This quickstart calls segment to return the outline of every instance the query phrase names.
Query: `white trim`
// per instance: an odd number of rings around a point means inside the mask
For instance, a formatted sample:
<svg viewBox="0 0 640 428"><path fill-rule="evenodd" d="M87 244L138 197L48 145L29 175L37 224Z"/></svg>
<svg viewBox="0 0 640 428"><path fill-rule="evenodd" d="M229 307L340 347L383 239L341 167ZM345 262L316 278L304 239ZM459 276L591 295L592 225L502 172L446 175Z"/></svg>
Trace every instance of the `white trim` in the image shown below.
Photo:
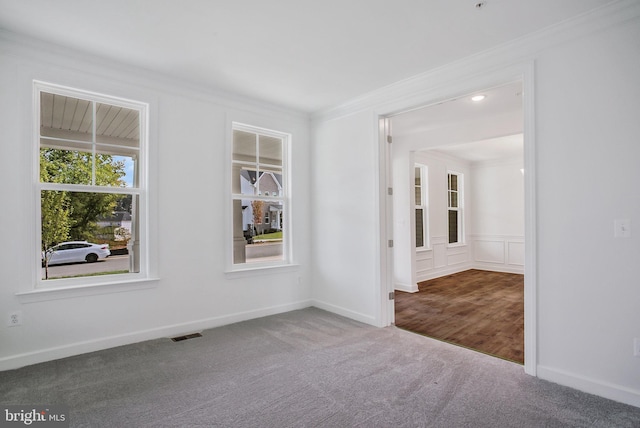
<svg viewBox="0 0 640 428"><path fill-rule="evenodd" d="M533 61L524 65L522 72L523 96L523 130L524 140L523 144L524 160L525 227L524 306L524 345L525 349L524 356L524 369L527 374L536 376L538 360L537 355L537 283L537 199L536 184L535 111L534 95L535 91L535 65Z"/></svg>
<svg viewBox="0 0 640 428"><path fill-rule="evenodd" d="M121 292L135 291L143 289L154 288L158 286L159 278L148 278L134 279L128 278L117 281L94 283L90 284L84 283L77 285L69 285L60 287L40 288L28 291L16 293L16 296L21 303L30 303L70 298L83 297Z"/></svg>
<svg viewBox="0 0 640 428"><path fill-rule="evenodd" d="M458 172L453 170L447 169L447 231L449 231L449 211L454 210L457 214L457 241L453 243L449 242L449 235L447 235L447 243L449 248L454 247L462 246L466 245L465 232L465 213L464 204L465 196L464 183L465 177L464 173ZM457 190L452 190L450 186L450 176L456 176L457 186ZM457 206L453 208L450 203L451 202L450 193L455 191Z"/></svg>
<svg viewBox="0 0 640 428"><path fill-rule="evenodd" d="M614 384L583 376L573 373L548 367L548 366L541 365L537 367L537 376L542 379L573 388L587 393L596 395L633 406L640 407L640 392Z"/></svg>
<svg viewBox="0 0 640 428"><path fill-rule="evenodd" d="M277 306L273 306L250 311L240 312L183 323L171 325L93 340L88 340L11 356L0 359L0 371L16 369L25 366L82 354L150 340L172 337L218 327L238 322L306 308L312 306L312 301L304 300Z"/></svg>
<svg viewBox="0 0 640 428"><path fill-rule="evenodd" d="M397 283L397 281L394 285L394 290L399 291L410 293L415 293L419 291L419 289L417 283L415 284L411 284Z"/></svg>
<svg viewBox="0 0 640 428"><path fill-rule="evenodd" d="M377 128L378 148L376 161L379 173L375 175L375 193L373 198L375 205L378 209L376 213L378 217L372 232L379 237L378 246L374 247L375 253L374 258L380 261L379 268L374 273L374 279L379 286L377 299L379 303L374 321L369 323L382 327L388 326L395 323L395 306L393 300L388 299L389 293L394 291L394 261L393 248L388 246L389 240L393 240L393 196L388 194L388 187L393 189L392 162L392 147L387 138L392 136L391 121L387 118L374 113L372 125L373 130Z"/></svg>
<svg viewBox="0 0 640 428"><path fill-rule="evenodd" d="M148 189L149 183L148 152L150 103L130 99L43 81L35 78L31 83L32 97L32 184L34 203L34 224L38 226L34 228L33 246L33 280L31 285L25 283L20 289L19 295L59 296L72 295L68 293L49 293L58 289L67 290L75 290L73 295L92 295L102 285L123 285L153 280L150 276L149 212ZM41 217L41 193L47 190L62 190L72 192L106 193L131 195L138 198L138 222L132 227L137 227L140 252L138 256L138 272L100 276L85 276L74 278L42 279L40 253L42 236ZM138 160L135 171L136 176L135 187L116 187L95 185L95 163L92 167L92 185L61 184L40 182L40 157L41 137L40 133L41 97L42 92L90 101L92 108L92 150L95 154L96 138L96 105L100 103L121 107L137 111L139 123ZM47 297L42 300L61 297Z"/></svg>
<svg viewBox="0 0 640 428"><path fill-rule="evenodd" d="M270 265L254 263L249 263L246 268L229 271L224 272L226 279L234 279L250 277L261 276L268 274L277 274L289 271L296 271L300 269L300 265L296 264L288 264Z"/></svg>
<svg viewBox="0 0 640 428"><path fill-rule="evenodd" d="M411 241L415 251L426 251L431 249L429 226L430 221L429 204L429 197L428 188L429 184L428 175L428 166L418 162L413 162L412 187L412 206L413 214L410 218L411 230L414 231ZM422 209L422 224L423 222L422 233L423 245L418 247L416 242L417 230L416 218L415 214L417 209ZM420 173L420 192L421 204L415 204L415 169L419 169Z"/></svg>
<svg viewBox="0 0 640 428"><path fill-rule="evenodd" d="M525 179L525 272L525 360L524 369L527 374L536 375L537 359L537 309L536 245L536 223L535 162L534 107L533 101L534 87L534 61L510 63L505 64L495 58L474 55L473 60L465 60L467 67L463 70L458 69L461 63L455 63L446 75L430 74L422 75L421 79L433 75L436 81L421 81L422 90L413 87L417 92L409 95L405 93L407 82L401 82L392 88L383 88L387 104L374 110L381 119L418 107L431 105L441 101L465 95L481 89L491 87L509 82L523 81L524 151ZM451 266L451 271L461 271L471 267L471 262ZM385 229L381 229L381 242L386 242L387 236ZM388 284L381 281L380 285L381 297ZM382 205L391 204L385 200L379 200ZM378 135L379 145L384 140ZM379 155L384 156L385 152L381 149ZM386 173L381 167L380 176ZM389 263L381 259L381 265ZM317 116L325 119L331 116ZM361 105L371 104L372 100ZM380 213L386 208L381 206ZM382 158L380 165L385 164Z"/></svg>
<svg viewBox="0 0 640 428"><path fill-rule="evenodd" d="M228 120L228 138L225 146L227 169L225 184L227 204L227 232L225 236L226 259L225 264L225 275L229 275L235 272L252 272L265 269L284 267L293 265L293 238L292 203L291 156L292 134L288 132L275 130L260 126L246 124L251 121ZM266 262L246 263L234 263L234 234L233 201L242 199L253 200L264 200L278 202L283 206L283 214L284 220L282 225L283 235L283 259ZM237 194L232 192L232 172L234 164L255 165L259 171L259 165L267 165L260 163L259 146L256 146L256 162L237 161L233 159L233 133L236 130L253 134L277 138L282 140L282 165L277 167L281 168L282 186L275 180L279 187L285 187L280 196L250 195ZM265 213L259 224L265 224L270 225L270 221L265 223L267 213Z"/></svg>
<svg viewBox="0 0 640 428"><path fill-rule="evenodd" d="M320 300L312 299L311 302L311 306L333 313L370 325L378 327L383 327L377 323L375 318L371 316L350 310L343 307L334 305Z"/></svg>

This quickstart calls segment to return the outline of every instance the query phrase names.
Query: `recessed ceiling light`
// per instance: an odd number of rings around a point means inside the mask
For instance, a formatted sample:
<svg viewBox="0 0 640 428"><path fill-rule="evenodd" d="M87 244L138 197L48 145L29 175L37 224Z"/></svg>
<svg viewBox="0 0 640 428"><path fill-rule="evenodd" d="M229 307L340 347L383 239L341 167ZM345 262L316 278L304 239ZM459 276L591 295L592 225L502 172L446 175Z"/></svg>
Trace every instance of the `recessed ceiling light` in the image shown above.
<svg viewBox="0 0 640 428"><path fill-rule="evenodd" d="M477 102L484 100L486 96L484 95L476 95L471 98L472 101Z"/></svg>

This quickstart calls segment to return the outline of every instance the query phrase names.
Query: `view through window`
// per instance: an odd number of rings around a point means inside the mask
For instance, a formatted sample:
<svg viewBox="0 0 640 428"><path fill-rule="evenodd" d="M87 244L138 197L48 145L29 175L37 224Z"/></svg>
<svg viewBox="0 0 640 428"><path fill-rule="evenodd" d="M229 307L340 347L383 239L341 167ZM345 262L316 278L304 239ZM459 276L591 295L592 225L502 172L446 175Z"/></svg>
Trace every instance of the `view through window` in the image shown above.
<svg viewBox="0 0 640 428"><path fill-rule="evenodd" d="M415 164L414 171L414 181L415 225L415 235L416 249L428 248L428 214L427 175L427 168L425 165Z"/></svg>
<svg viewBox="0 0 640 428"><path fill-rule="evenodd" d="M39 106L39 145L40 245L43 280L135 273L140 272L141 249L140 234L140 208L144 195L141 177L142 122L146 109L144 105L45 84L36 84Z"/></svg>
<svg viewBox="0 0 640 428"><path fill-rule="evenodd" d="M449 244L462 243L462 208L461 203L462 197L462 174L451 172L448 175L448 240Z"/></svg>
<svg viewBox="0 0 640 428"><path fill-rule="evenodd" d="M287 164L286 159L288 135L234 123L232 147L232 167L233 239L233 265L240 265L252 263L280 264L288 262L288 205Z"/></svg>

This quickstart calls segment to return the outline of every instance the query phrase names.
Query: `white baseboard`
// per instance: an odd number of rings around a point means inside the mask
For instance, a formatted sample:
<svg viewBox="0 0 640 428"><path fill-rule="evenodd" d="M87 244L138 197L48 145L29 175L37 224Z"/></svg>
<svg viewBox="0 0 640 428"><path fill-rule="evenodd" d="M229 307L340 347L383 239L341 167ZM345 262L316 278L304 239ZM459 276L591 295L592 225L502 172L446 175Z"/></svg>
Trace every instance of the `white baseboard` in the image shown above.
<svg viewBox="0 0 640 428"><path fill-rule="evenodd" d="M328 311L360 322L371 325L380 327L377 323L375 318L371 316L363 314L338 306L325 302L313 299L311 306Z"/></svg>
<svg viewBox="0 0 640 428"><path fill-rule="evenodd" d="M515 266L499 265L487 264L479 262L475 262L471 268L472 269L482 270L489 271L507 273L524 274L524 266Z"/></svg>
<svg viewBox="0 0 640 428"><path fill-rule="evenodd" d="M450 275L468 270L474 268L470 263L464 263L450 266L445 268L438 268L430 270L426 275L423 275L419 278L417 278L417 282L421 282Z"/></svg>
<svg viewBox="0 0 640 428"><path fill-rule="evenodd" d="M82 354L155 339L172 337L184 334L198 332L204 330L234 323L296 310L312 306L312 302L307 300L275 306L204 319L185 323L164 326L152 329L64 345L6 357L0 359L0 371L11 370L26 366Z"/></svg>
<svg viewBox="0 0 640 428"><path fill-rule="evenodd" d="M633 406L640 407L640 391L634 390L618 385L605 382L545 366L537 366L537 377L549 381L595 395Z"/></svg>
<svg viewBox="0 0 640 428"><path fill-rule="evenodd" d="M406 292L411 293L415 293L419 291L418 286L417 284L411 284L395 283L394 286L394 290Z"/></svg>

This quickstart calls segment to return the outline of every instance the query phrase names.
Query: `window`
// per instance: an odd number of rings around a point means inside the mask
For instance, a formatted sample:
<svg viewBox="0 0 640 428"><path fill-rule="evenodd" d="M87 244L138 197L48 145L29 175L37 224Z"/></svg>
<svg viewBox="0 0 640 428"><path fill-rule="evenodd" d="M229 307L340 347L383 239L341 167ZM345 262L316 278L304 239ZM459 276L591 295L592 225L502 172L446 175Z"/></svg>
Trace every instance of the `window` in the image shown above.
<svg viewBox="0 0 640 428"><path fill-rule="evenodd" d="M420 164L415 164L414 171L414 187L415 223L415 240L417 249L429 248L428 231L428 195L427 190L428 186L427 177L427 167Z"/></svg>
<svg viewBox="0 0 640 428"><path fill-rule="evenodd" d="M82 278L82 283L91 283L90 277L100 277L103 282L105 275L120 275L119 279L125 280L147 274L143 270L146 250L144 233L146 194L145 190L146 104L86 92L38 82L34 83L36 110L39 179L36 185L39 215L38 234L42 273L40 281L56 285Z"/></svg>
<svg viewBox="0 0 640 428"><path fill-rule="evenodd" d="M232 180L231 188L233 241L232 264L236 269L251 266L287 264L290 260L289 253L290 231L288 227L289 187L287 183L288 170L287 155L290 135L241 124L233 123L231 168Z"/></svg>
<svg viewBox="0 0 640 428"><path fill-rule="evenodd" d="M463 243L463 191L463 175L459 173L449 172L448 175L448 240L449 244Z"/></svg>

